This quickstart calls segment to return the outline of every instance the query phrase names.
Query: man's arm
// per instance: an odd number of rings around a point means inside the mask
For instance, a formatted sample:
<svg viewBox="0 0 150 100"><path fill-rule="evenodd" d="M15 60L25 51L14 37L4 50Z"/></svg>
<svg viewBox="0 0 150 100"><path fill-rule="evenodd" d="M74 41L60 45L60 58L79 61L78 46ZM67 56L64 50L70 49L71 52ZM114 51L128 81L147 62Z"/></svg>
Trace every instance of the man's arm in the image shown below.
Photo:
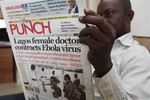
<svg viewBox="0 0 150 100"><path fill-rule="evenodd" d="M149 68L150 62L150 55L148 51L144 48L140 46L129 48L131 49L135 49L130 51L133 51L129 53L128 49L125 54L124 59L122 59L121 67L120 71L121 69L120 76L115 66L105 75L101 78L99 78L95 77L95 81L99 90L105 99L106 100L109 98L112 98L109 100L148 100L150 97L150 90L149 92L150 84L150 66ZM132 53L132 55L129 54ZM136 52L134 51L137 50Z"/></svg>
<svg viewBox="0 0 150 100"><path fill-rule="evenodd" d="M89 52L88 56L89 60L95 69L98 78L95 78L96 84L99 90L103 96L105 100L138 100L137 97L141 99L139 100L144 100L150 98L150 91L145 89L148 88L148 90L150 86L148 85L150 82L150 75L149 70L150 72L149 64L150 66L150 59L148 55L147 57L148 53L145 55L142 54L146 52L144 51L139 52L137 53L141 55L135 55L130 58L129 59L130 56L127 50L127 56L124 58L129 58L122 64L124 69L123 74L122 72L121 77L116 70L116 66L112 65L112 62L110 56L110 52L115 39L115 30L99 15L98 15L92 11L88 10L84 10L86 15L78 19L83 23L87 24L86 28L82 30L79 36L80 40L80 42L85 44L89 46ZM95 26L88 26L88 24L92 24ZM141 80L139 80L139 77L141 77ZM135 53L134 51L133 54Z"/></svg>
<svg viewBox="0 0 150 100"><path fill-rule="evenodd" d="M79 21L86 24L87 26L87 27L80 32L79 36L80 42L85 44L89 47L88 58L90 62L94 67L95 69L96 74L97 72L98 77L101 77L105 75L112 67L112 63L110 55L111 50L114 43L114 41L116 37L116 32L115 30L103 17L88 9L85 9L85 12L86 16L79 17ZM92 24L92 26L90 26L87 24Z"/></svg>

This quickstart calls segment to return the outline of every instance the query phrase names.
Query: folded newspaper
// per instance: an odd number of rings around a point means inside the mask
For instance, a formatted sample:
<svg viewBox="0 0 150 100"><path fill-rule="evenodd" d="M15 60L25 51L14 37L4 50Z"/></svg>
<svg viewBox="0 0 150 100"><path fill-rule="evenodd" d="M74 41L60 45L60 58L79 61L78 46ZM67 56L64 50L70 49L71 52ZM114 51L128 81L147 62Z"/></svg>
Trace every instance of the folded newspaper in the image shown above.
<svg viewBox="0 0 150 100"><path fill-rule="evenodd" d="M87 58L88 47L84 45L79 43L79 39L77 35L86 26L78 21L78 17L84 15L85 1L83 0L22 0L5 0L3 2L2 9L7 28L8 33L14 56L21 81L23 90L26 100L94 100L93 84L92 77L91 67L89 62Z"/></svg>

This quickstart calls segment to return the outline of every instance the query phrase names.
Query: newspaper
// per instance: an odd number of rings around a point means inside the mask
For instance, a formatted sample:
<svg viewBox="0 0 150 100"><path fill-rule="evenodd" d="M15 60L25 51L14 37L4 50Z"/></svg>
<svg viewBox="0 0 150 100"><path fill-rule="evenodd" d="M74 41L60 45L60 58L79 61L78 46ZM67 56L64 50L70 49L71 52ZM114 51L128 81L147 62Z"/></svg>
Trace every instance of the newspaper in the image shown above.
<svg viewBox="0 0 150 100"><path fill-rule="evenodd" d="M93 100L94 96L93 97L94 92L93 91L91 66L87 58L88 47L84 45L79 43L78 33L86 26L78 21L78 17L84 15L85 1L83 0L76 0L76 8L70 9L71 4L70 3L75 0L6 0L3 2L2 9L3 13L9 35L10 42L12 47L14 56L18 70L21 80L23 91L25 95L26 100Z"/></svg>

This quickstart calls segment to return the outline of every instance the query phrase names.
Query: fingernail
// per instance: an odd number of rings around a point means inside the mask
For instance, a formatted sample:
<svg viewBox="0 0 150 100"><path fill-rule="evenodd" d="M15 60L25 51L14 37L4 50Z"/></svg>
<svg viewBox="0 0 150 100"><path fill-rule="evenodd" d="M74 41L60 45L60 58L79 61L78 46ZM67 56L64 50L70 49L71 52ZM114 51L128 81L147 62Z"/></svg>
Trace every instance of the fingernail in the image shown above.
<svg viewBox="0 0 150 100"><path fill-rule="evenodd" d="M90 11L89 8L85 8L85 10L84 8L85 12L89 12Z"/></svg>
<svg viewBox="0 0 150 100"><path fill-rule="evenodd" d="M80 22L83 18L83 16L80 16L79 18Z"/></svg>
<svg viewBox="0 0 150 100"><path fill-rule="evenodd" d="M80 37L80 32L78 35L79 39Z"/></svg>

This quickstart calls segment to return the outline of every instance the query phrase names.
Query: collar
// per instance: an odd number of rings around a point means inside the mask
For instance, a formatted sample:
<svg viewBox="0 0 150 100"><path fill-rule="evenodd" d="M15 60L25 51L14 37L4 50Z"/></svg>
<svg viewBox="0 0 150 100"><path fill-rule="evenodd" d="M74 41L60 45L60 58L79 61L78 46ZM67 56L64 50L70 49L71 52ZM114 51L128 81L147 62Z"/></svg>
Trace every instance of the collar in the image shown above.
<svg viewBox="0 0 150 100"><path fill-rule="evenodd" d="M77 6L77 4L75 7L70 10L74 11L75 11L75 10Z"/></svg>
<svg viewBox="0 0 150 100"><path fill-rule="evenodd" d="M127 46L131 46L135 43L138 44L138 42L133 39L133 36L131 32L128 33L120 37L115 40L115 44L117 42L119 42L124 45Z"/></svg>

